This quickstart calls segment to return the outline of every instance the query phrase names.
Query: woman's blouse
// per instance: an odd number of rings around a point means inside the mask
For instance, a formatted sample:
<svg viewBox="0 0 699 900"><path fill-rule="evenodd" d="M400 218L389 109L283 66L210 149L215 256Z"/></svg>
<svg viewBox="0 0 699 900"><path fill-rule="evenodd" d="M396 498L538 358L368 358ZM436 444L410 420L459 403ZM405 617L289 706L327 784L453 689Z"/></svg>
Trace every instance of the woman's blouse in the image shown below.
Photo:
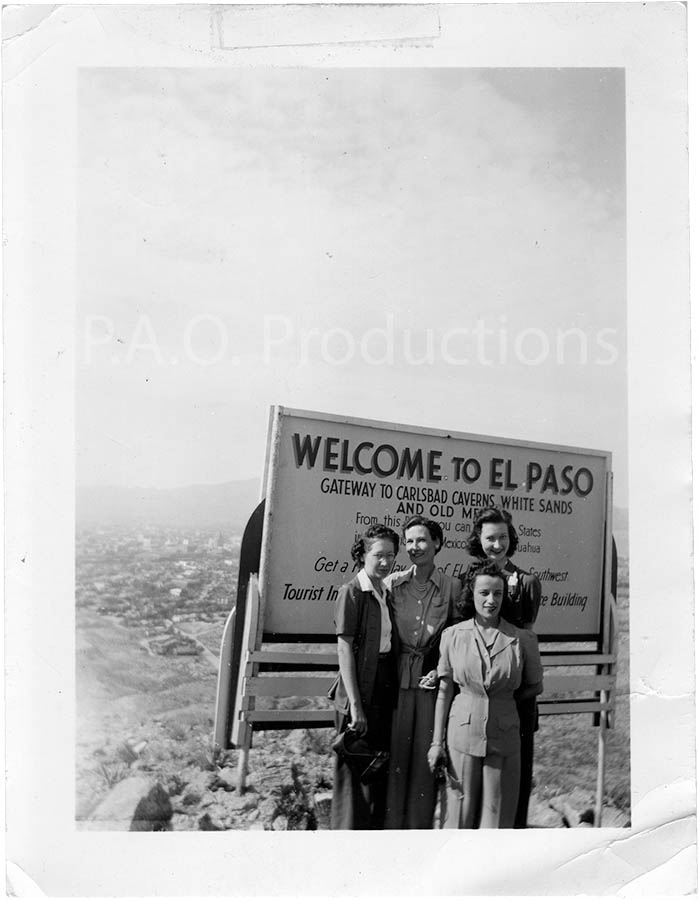
<svg viewBox="0 0 699 900"><path fill-rule="evenodd" d="M381 653L388 653L391 649L392 624L390 616L385 588L381 591L377 590L365 570L361 569L357 574L357 579L363 591L372 593L378 602L381 613L381 636L379 649Z"/></svg>
<svg viewBox="0 0 699 900"><path fill-rule="evenodd" d="M438 673L441 677L450 677L461 689L454 698L449 715L448 740L451 747L474 756L484 756L490 753L506 756L518 752L520 744L519 722L514 693L520 686L538 685L541 693L543 674L536 637L529 631L517 628L501 618L495 641L489 650L473 618L445 629L441 639Z"/></svg>
<svg viewBox="0 0 699 900"><path fill-rule="evenodd" d="M389 601L392 608L400 645L399 680L401 688L416 688L424 672L429 670L425 663L431 668L436 667L438 642L443 629L453 618L454 604L458 598L460 587L458 580L434 568L427 582L422 586L415 577L416 566L407 570L393 573L383 581L390 592ZM435 658L430 659L432 650Z"/></svg>
<svg viewBox="0 0 699 900"><path fill-rule="evenodd" d="M537 576L528 572L517 566L511 560L507 560L504 571L507 578L507 595L502 607L502 614L507 621L520 628L532 628L537 618L541 600L541 584Z"/></svg>

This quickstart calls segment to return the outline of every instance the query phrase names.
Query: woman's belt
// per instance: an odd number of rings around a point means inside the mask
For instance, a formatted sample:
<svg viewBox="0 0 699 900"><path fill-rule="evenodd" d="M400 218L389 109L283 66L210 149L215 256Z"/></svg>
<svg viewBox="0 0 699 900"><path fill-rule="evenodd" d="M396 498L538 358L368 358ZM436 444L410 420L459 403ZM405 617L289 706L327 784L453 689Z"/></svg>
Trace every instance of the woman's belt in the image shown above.
<svg viewBox="0 0 699 900"><path fill-rule="evenodd" d="M420 648L401 648L400 669L400 688L405 689L412 687L416 687L422 674L422 662L433 646L429 644ZM415 672L415 666L420 661L420 668L418 672Z"/></svg>

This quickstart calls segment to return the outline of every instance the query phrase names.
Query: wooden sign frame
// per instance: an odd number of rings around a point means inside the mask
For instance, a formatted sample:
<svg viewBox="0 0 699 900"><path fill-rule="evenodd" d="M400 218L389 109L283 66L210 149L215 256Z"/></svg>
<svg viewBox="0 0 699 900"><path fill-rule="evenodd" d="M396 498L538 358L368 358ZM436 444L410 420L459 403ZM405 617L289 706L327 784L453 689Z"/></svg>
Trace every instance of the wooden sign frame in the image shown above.
<svg viewBox="0 0 699 900"><path fill-rule="evenodd" d="M594 604L597 609L594 628L567 633L549 633L540 630L540 640L553 643L592 642L600 649L604 641L606 591L605 586L606 572L604 567L611 558L607 543L611 538L611 454L607 451L538 442L533 442L446 430L436 429L308 411L277 406L270 409L263 487L265 504L263 538L260 568L260 591L270 597L270 603L280 603L277 598L272 599L266 590L271 562L279 559L278 549L274 553L271 546L276 537L278 509L280 461L283 457L282 444L282 424L285 419L292 419L340 428L350 426L360 434L371 435L382 432L414 435L416 440L467 441L490 447L503 446L520 450L565 456L580 455L595 459L598 466L602 464L605 481L602 502L604 509L604 522L600 518L599 527L605 532L604 543L597 552L600 566L599 595L595 594ZM335 639L331 629L325 633L286 628L282 630L271 629L265 621L264 637L267 642L310 642Z"/></svg>
<svg viewBox="0 0 699 900"><path fill-rule="evenodd" d="M337 671L336 635L303 634L285 635L265 633L266 567L272 549L275 473L280 432L273 426L281 408L270 411L271 440L268 444L263 491L265 496L251 516L243 536L236 606L227 620L222 641L213 743L217 751L238 748L238 792L245 791L249 755L255 730L334 726L335 716L324 697ZM613 726L617 654L615 551L612 534L612 472L606 472L606 510L603 569L603 592L599 635L573 637L576 643L595 641L596 649L543 651L544 693L539 699L540 715L592 714L592 723L598 727L598 755L595 824L601 826L607 729ZM299 709L258 709L256 698L320 698L320 702L305 700L312 705ZM274 642L327 644L327 650L317 652L274 650ZM592 669L591 675L556 675L556 669L573 666ZM562 700L554 695L563 693L580 695Z"/></svg>

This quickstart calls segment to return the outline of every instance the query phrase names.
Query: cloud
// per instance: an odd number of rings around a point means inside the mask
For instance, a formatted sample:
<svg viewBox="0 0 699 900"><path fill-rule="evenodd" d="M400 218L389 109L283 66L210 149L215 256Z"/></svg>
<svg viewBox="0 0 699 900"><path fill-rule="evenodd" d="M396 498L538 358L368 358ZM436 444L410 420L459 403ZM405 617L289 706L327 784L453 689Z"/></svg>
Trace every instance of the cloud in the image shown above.
<svg viewBox="0 0 699 900"><path fill-rule="evenodd" d="M562 443L581 434L571 408L595 435L595 408L618 408L620 428L625 417L625 296L623 140L623 77L606 71L290 69L168 70L86 70L80 83L79 249L79 314L111 316L125 344L96 346L81 378L84 408L121 409L121 436L141 427L140 413L122 400L127 394L135 407L146 401L132 373L154 372L149 392L180 408L182 478L187 482L195 456L187 448L198 438L191 409L201 402L230 402L230 417L216 417L207 441L229 441L226 423L244 416L263 430L269 403L280 402L352 413L368 404L366 415L381 417L386 395L396 402L405 421L429 418L430 403L443 402L456 419L474 418L490 429L500 415L534 440L540 420ZM343 366L327 365L318 356L319 341L332 329L345 329L358 341L365 329L383 324L388 316L419 337L425 330L474 329L479 321L514 336L527 327L551 335L573 327L583 329L592 345L601 328L613 330L619 357L616 367L588 370L573 363L560 367L553 358L529 368L512 356L496 366L411 366L403 359L380 373L357 356ZM277 347L276 366L264 366L265 315L287 316L294 333L287 347ZM163 362L146 346L117 372L109 355L126 353L145 317L151 327ZM142 452L156 459L168 425L154 412ZM201 356L214 357L223 332L226 352L216 365L203 366L187 357L186 342ZM312 360L300 365L304 339ZM469 416L461 410L467 387ZM497 416L488 406L497 395ZM234 390L245 375L245 391Z"/></svg>

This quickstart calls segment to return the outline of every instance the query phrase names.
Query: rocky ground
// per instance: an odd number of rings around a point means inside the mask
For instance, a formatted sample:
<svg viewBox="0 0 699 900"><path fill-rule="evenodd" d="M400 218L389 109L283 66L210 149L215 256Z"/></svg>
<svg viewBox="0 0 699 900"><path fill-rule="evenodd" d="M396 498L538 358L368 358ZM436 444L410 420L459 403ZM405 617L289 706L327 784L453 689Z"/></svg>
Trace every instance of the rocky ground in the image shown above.
<svg viewBox="0 0 699 900"><path fill-rule="evenodd" d="M139 643L138 634L105 617L81 612L78 621L78 716L76 817L80 830L311 830L327 828L332 780L331 730L325 729L256 732L250 756L246 792L237 793L238 750L213 755L212 738L216 674L211 656L189 657L150 656ZM530 805L531 827L579 827L581 816L594 807L597 730L581 717L547 717L537 740L536 784ZM628 696L609 746L609 772L603 819L604 826L624 826L629 821L628 765Z"/></svg>
<svg viewBox="0 0 699 900"><path fill-rule="evenodd" d="M330 733L326 731L297 730L290 732L261 732L257 737L258 748L252 750L246 790L242 795L237 792L237 751L229 751L216 762L202 754L165 771L161 764L156 772L147 761L147 747L141 750L144 758L137 757L130 762L129 744L125 744L119 754L125 761L119 774L124 776L104 793L102 798L80 823L84 830L311 830L328 828L331 790ZM535 791L531 802L530 825L541 828L576 827L590 823L594 800L594 790L575 789L547 800ZM622 809L607 803L604 810L604 823L608 828L628 825L628 816ZM133 756L141 749L137 744Z"/></svg>
<svg viewBox="0 0 699 900"><path fill-rule="evenodd" d="M214 756L212 743L216 672L211 657L174 657L150 655L139 642L139 634L111 619L81 610L78 623L77 697L78 723L76 789L76 817L80 829L129 828L137 810L157 827L172 830L202 830L270 828L313 829L327 825L328 792L332 784L331 732L327 729L259 732L254 735L245 795L236 793L238 752L233 750Z"/></svg>

